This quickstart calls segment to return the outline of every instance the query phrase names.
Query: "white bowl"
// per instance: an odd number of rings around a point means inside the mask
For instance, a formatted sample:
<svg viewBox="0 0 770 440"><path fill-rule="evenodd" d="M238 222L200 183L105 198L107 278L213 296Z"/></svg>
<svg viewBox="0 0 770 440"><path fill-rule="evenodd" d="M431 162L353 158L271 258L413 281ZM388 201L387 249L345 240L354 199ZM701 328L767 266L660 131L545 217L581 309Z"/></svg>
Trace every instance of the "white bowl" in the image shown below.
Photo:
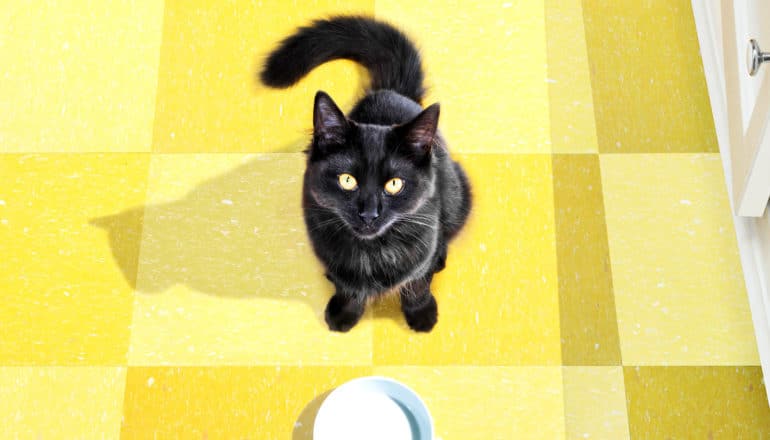
<svg viewBox="0 0 770 440"><path fill-rule="evenodd" d="M316 416L314 427L314 440L346 440L350 439L385 440L433 440L433 421L425 404L415 392L400 382L384 377L371 376L355 379L344 384L332 391L323 402Z"/></svg>

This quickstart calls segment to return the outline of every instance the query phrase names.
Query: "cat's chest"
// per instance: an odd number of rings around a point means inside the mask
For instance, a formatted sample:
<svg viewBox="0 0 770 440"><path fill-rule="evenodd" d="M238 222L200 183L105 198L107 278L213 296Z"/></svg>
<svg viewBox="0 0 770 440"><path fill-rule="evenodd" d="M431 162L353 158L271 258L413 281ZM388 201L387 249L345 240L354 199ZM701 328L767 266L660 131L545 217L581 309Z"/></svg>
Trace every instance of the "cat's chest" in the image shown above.
<svg viewBox="0 0 770 440"><path fill-rule="evenodd" d="M422 259L426 258L425 251L414 246L409 246L400 244L391 244L378 247L363 247L355 249L347 263L349 268L366 274L373 275L388 273L396 274L402 272L407 272L410 266Z"/></svg>
<svg viewBox="0 0 770 440"><path fill-rule="evenodd" d="M385 286L392 286L414 277L417 272L421 273L428 267L435 249L435 239L429 235L416 240L395 240L386 241L376 246L363 246L355 247L348 252L345 258L338 258L335 262L347 278L363 285L374 284Z"/></svg>

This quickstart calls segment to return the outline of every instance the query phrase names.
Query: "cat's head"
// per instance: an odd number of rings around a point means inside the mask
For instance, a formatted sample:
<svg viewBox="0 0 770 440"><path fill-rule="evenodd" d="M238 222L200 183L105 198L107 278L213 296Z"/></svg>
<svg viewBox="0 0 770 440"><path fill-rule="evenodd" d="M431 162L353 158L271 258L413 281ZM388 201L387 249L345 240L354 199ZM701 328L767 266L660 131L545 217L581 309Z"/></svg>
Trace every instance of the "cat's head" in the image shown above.
<svg viewBox="0 0 770 440"><path fill-rule="evenodd" d="M315 99L313 118L314 127L305 185L306 190L317 205L336 214L355 235L362 239L370 239L381 235L396 222L417 210L434 192L434 178L431 164L439 114L439 105L435 104L427 108L409 122L389 127L357 123L346 118L331 98L325 92L318 92Z"/></svg>

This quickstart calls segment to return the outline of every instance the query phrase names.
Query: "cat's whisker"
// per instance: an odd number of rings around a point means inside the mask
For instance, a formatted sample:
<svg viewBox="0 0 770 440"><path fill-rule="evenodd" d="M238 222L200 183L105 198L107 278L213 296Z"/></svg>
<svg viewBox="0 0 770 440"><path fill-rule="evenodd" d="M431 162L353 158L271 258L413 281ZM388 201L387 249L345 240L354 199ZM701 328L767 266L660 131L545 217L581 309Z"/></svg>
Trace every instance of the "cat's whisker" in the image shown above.
<svg viewBox="0 0 770 440"><path fill-rule="evenodd" d="M310 231L314 231L322 229L328 226L334 225L342 222L342 220L338 218L330 218L332 219L325 220L314 224L312 228L310 228Z"/></svg>

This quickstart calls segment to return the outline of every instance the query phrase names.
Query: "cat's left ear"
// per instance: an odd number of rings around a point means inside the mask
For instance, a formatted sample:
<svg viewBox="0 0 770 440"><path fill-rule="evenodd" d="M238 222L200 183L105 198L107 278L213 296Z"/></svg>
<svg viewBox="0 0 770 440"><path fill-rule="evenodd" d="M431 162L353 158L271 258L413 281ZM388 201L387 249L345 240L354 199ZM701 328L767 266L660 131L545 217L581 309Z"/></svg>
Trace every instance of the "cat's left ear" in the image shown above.
<svg viewBox="0 0 770 440"><path fill-rule="evenodd" d="M398 127L397 130L402 137L403 143L411 149L419 157L423 157L431 151L436 134L440 108L439 104L435 103L424 110L411 121Z"/></svg>

